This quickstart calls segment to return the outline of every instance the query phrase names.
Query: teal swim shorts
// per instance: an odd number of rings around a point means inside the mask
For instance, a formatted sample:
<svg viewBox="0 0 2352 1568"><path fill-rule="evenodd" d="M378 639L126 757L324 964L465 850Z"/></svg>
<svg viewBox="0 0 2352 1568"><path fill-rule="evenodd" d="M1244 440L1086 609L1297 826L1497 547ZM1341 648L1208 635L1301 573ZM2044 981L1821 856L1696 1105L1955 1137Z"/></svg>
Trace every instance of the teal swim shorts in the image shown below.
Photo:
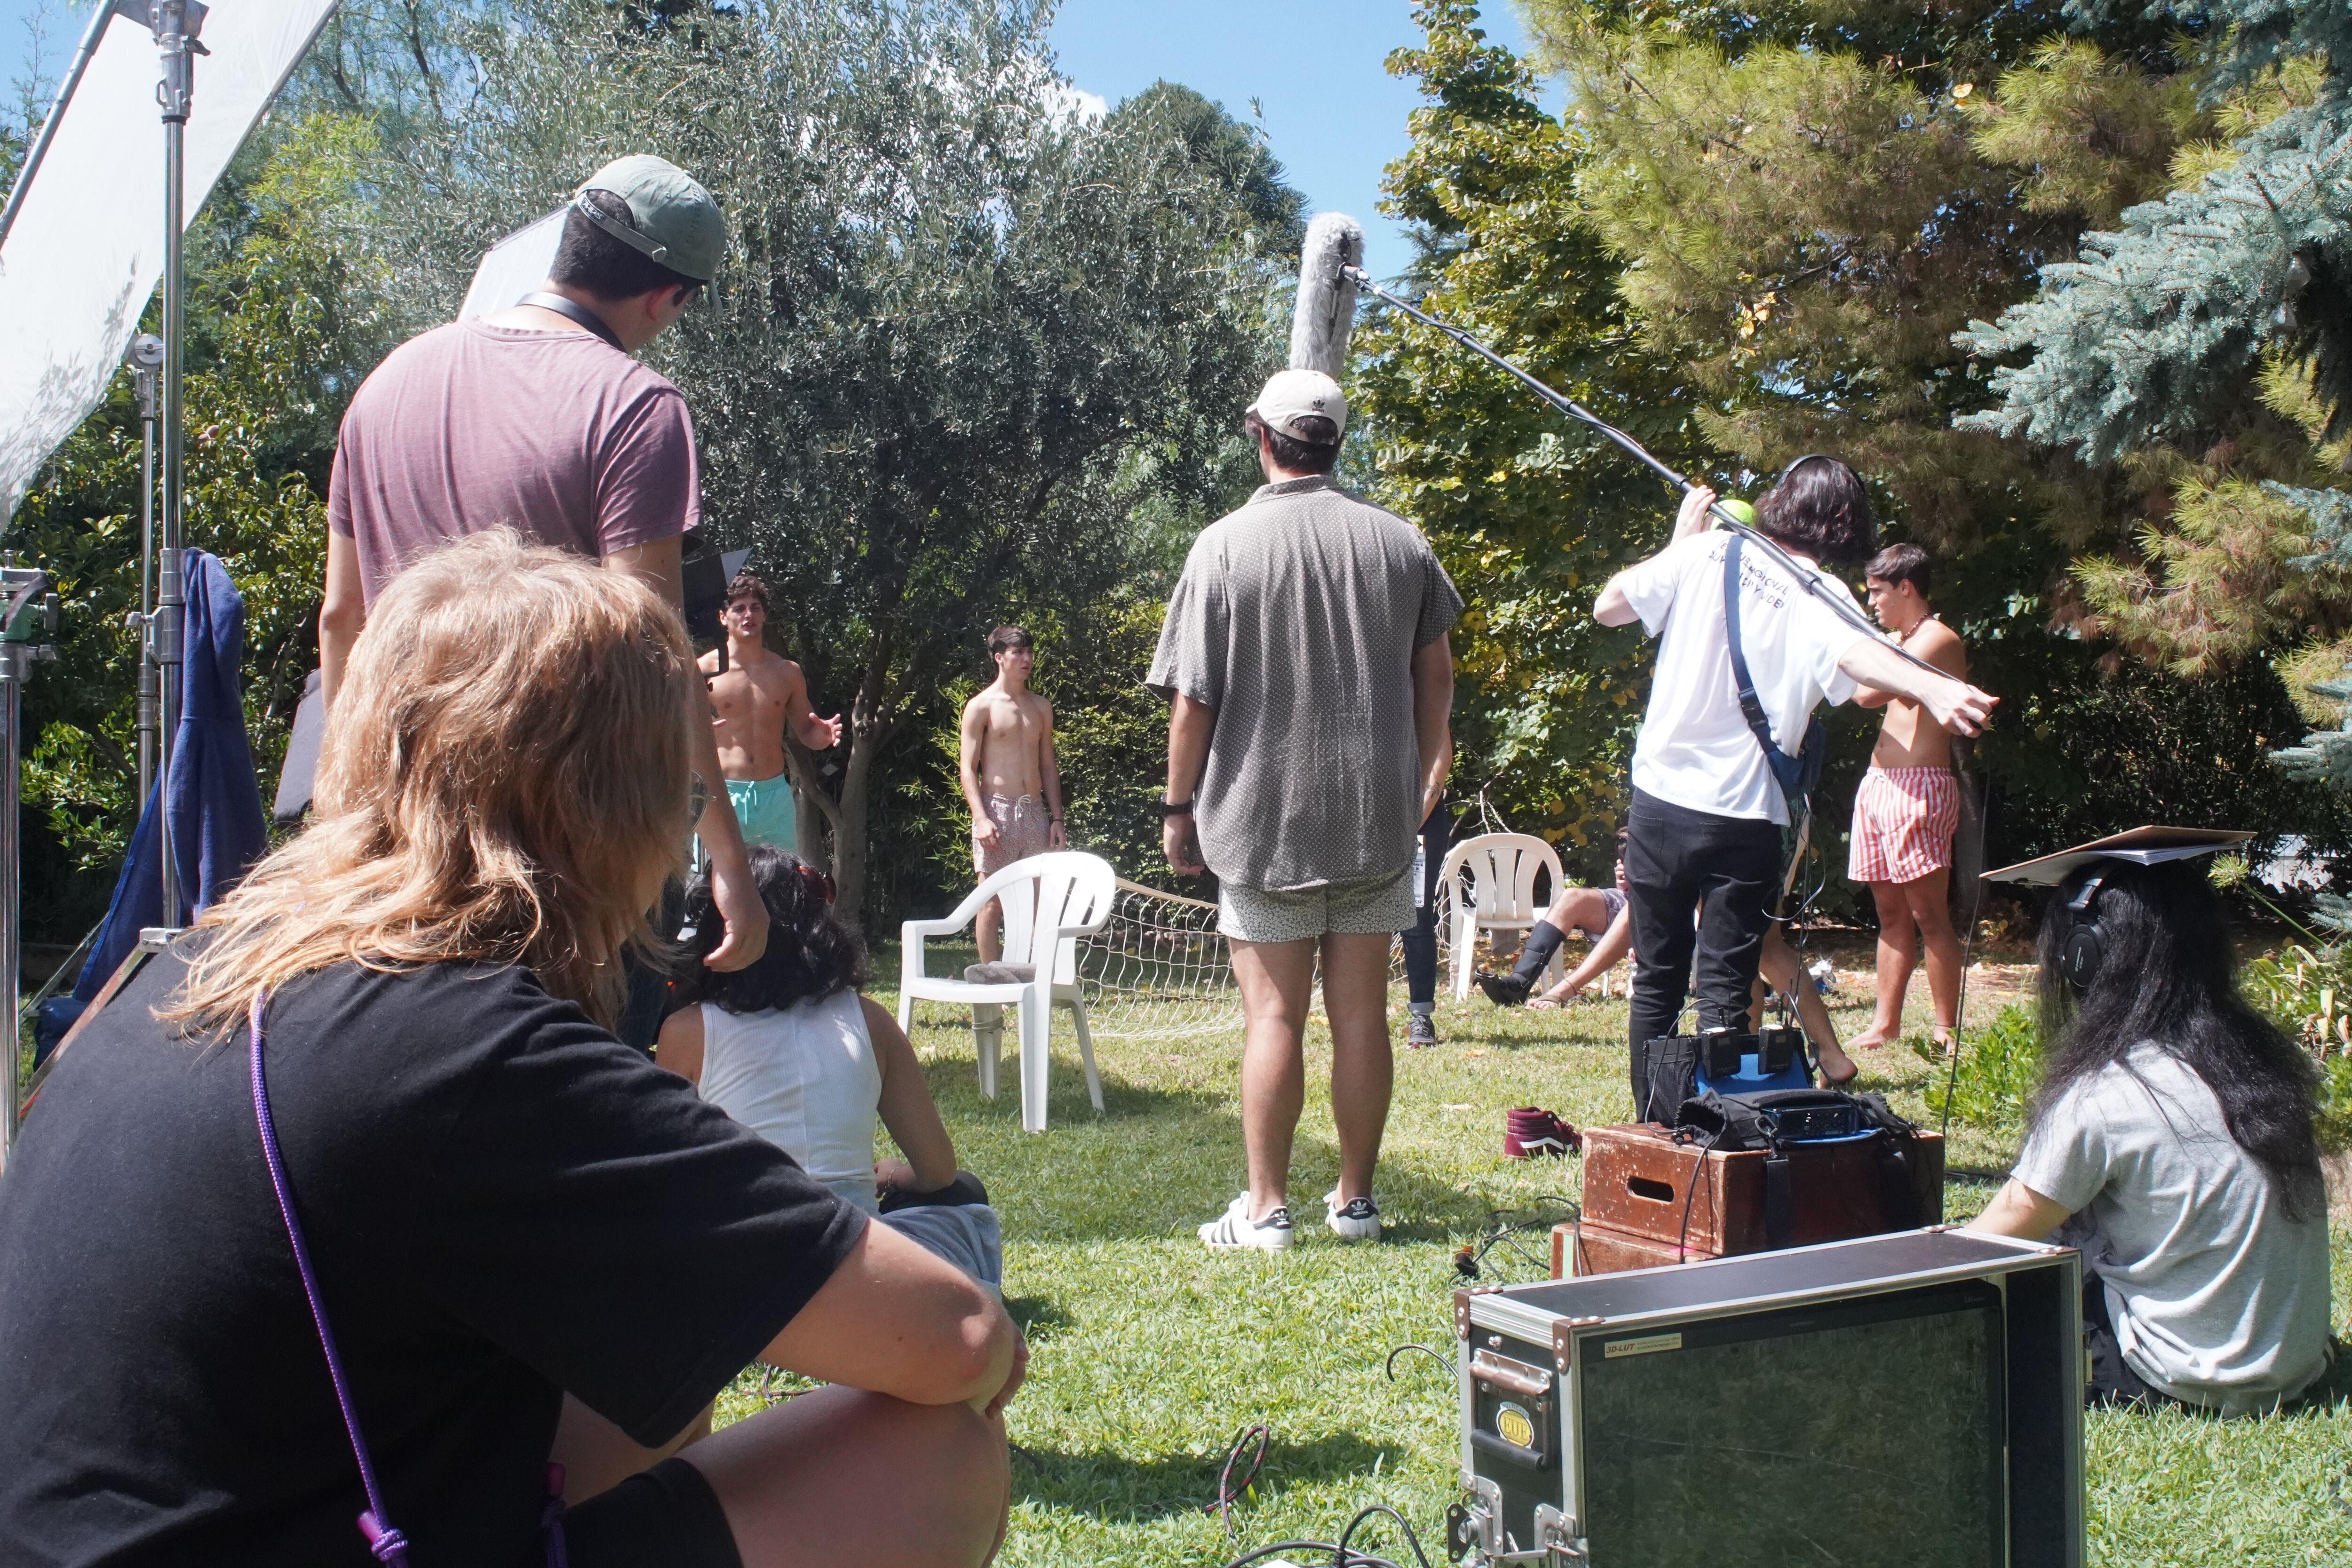
<svg viewBox="0 0 2352 1568"><path fill-rule="evenodd" d="M794 799L788 773L763 780L726 780L726 786L747 844L766 843L797 854L799 848Z"/></svg>

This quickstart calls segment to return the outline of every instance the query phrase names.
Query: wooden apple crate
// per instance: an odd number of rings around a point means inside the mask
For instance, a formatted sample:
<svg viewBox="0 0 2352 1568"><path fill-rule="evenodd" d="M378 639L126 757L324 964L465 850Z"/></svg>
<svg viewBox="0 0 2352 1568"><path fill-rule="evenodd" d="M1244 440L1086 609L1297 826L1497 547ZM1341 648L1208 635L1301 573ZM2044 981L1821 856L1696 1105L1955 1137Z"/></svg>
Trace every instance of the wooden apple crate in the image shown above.
<svg viewBox="0 0 2352 1568"><path fill-rule="evenodd" d="M1599 1273L1769 1250L1764 1205L1764 1152L1706 1152L1702 1143L1676 1144L1667 1130L1647 1123L1588 1129L1585 1133L1581 1224L1554 1227L1552 1274ZM1874 1142L1790 1146L1792 1212L1790 1246L1805 1246L1883 1233L1898 1227L1885 1211L1878 1145ZM1941 1137L1922 1131L1911 1144L1911 1173L1917 1196L1917 1226L1941 1223L1944 1152Z"/></svg>

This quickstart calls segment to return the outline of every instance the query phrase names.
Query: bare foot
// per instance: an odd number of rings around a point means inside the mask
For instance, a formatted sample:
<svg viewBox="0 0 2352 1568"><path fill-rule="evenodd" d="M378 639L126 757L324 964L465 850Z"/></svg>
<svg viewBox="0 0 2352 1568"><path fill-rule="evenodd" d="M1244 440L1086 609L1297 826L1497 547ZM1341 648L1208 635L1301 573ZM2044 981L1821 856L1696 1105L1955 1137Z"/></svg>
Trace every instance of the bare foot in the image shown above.
<svg viewBox="0 0 2352 1568"><path fill-rule="evenodd" d="M1558 1009L1576 999L1581 988L1570 988L1563 983L1530 1000L1528 1005L1533 1008L1547 1010Z"/></svg>
<svg viewBox="0 0 2352 1568"><path fill-rule="evenodd" d="M1939 1025L1931 1033L1932 1043L1945 1058L1948 1059L1957 1054L1957 1038L1950 1025Z"/></svg>
<svg viewBox="0 0 2352 1568"><path fill-rule="evenodd" d="M1882 1029L1874 1025L1846 1042L1846 1049L1875 1049L1890 1044L1899 1037L1900 1028Z"/></svg>
<svg viewBox="0 0 2352 1568"><path fill-rule="evenodd" d="M1821 1046L1817 1051L1817 1058L1826 1082L1833 1088L1850 1083L1858 1076L1859 1067L1838 1045L1832 1043Z"/></svg>

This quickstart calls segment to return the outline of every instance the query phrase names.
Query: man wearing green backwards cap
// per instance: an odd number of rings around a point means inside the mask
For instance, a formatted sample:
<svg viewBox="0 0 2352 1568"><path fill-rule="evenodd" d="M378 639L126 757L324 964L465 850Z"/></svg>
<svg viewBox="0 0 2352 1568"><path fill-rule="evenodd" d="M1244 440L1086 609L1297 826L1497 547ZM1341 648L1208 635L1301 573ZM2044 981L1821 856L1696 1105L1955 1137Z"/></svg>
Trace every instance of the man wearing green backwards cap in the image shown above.
<svg viewBox="0 0 2352 1568"><path fill-rule="evenodd" d="M681 538L699 522L698 465L691 420L677 387L632 357L677 320L716 274L726 243L726 224L708 190L660 157L635 155L610 163L581 185L570 206L549 279L510 310L436 327L395 349L356 391L341 426L329 492L329 551L319 635L322 688L331 706L350 649L383 585L406 563L452 540L499 525L633 574L681 605ZM693 715L699 773L712 784L712 805L698 823L729 937L709 962L728 971L753 962L764 947L768 919L751 883L740 827L724 791L707 709Z"/></svg>

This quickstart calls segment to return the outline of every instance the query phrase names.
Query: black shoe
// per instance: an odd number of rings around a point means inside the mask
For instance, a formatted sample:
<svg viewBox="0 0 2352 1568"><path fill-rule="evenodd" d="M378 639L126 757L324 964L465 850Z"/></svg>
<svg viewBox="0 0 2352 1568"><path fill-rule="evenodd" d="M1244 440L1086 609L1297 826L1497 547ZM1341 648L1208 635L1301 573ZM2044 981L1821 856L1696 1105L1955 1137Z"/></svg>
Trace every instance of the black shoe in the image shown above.
<svg viewBox="0 0 2352 1568"><path fill-rule="evenodd" d="M1433 1017L1430 1014L1416 1011L1410 1014L1408 1023L1408 1047L1413 1048L1433 1047L1438 1042Z"/></svg>
<svg viewBox="0 0 2352 1568"><path fill-rule="evenodd" d="M1515 973L1494 973L1481 971L1475 976L1476 983L1492 1003L1499 1006L1511 1007L1522 1005L1527 1002L1532 984Z"/></svg>

